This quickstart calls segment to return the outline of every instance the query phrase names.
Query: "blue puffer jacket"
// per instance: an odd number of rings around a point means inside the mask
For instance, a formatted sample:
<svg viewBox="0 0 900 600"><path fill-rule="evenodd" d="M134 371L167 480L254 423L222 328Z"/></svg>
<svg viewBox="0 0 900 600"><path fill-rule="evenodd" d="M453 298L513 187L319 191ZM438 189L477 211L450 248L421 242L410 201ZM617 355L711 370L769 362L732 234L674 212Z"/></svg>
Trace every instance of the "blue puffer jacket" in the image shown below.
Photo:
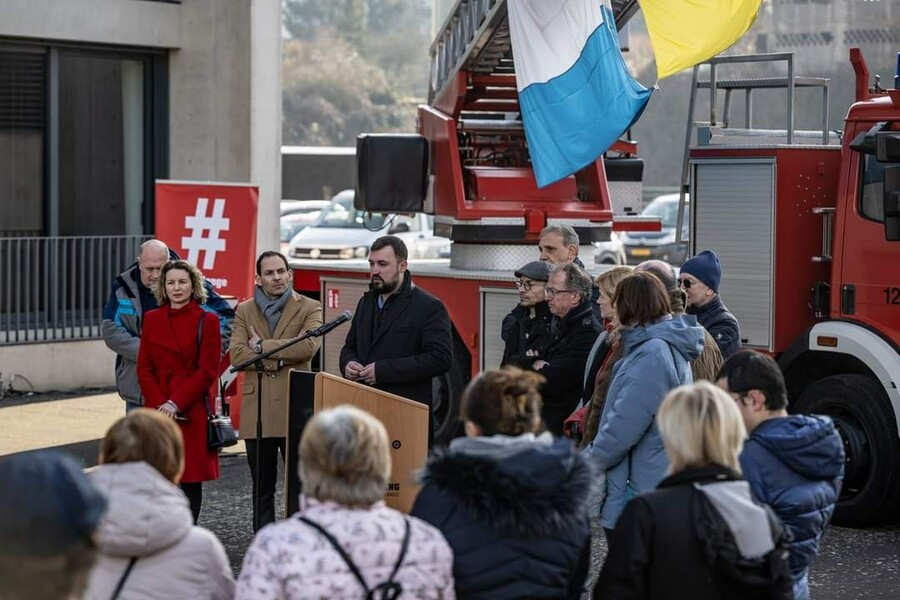
<svg viewBox="0 0 900 600"><path fill-rule="evenodd" d="M751 432L740 457L741 466L755 496L774 510L792 536L790 566L795 582L805 589L806 573L811 560L815 557L822 534L833 513L843 477L844 453L842 442L832 422L828 417L816 415L793 415L764 421ZM795 586L795 597L806 597L804 593Z"/></svg>
<svg viewBox="0 0 900 600"><path fill-rule="evenodd" d="M692 383L692 374L689 362L699 356L703 349L704 335L694 316L678 315L647 326L620 329L620 333L624 351L622 359L615 365L596 437L586 450L597 468L607 472L607 493L600 519L602 526L612 530L626 503L626 484L630 477L632 489L638 493L653 490L665 475L668 463L655 419L658 408L668 392L680 385Z"/></svg>

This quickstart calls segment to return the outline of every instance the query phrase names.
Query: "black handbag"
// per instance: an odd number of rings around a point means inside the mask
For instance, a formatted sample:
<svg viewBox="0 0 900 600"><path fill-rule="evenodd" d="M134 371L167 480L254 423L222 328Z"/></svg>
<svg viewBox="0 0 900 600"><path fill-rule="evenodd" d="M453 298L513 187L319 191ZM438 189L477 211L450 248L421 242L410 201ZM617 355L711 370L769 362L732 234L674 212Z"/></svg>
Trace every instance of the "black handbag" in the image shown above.
<svg viewBox="0 0 900 600"><path fill-rule="evenodd" d="M238 443L237 435L234 430L232 422L229 415L223 414L214 414L210 409L208 392L204 392L203 401L207 416L207 439L208 447L216 450L232 446ZM202 332L204 315L202 315L198 328L198 364L202 345Z"/></svg>

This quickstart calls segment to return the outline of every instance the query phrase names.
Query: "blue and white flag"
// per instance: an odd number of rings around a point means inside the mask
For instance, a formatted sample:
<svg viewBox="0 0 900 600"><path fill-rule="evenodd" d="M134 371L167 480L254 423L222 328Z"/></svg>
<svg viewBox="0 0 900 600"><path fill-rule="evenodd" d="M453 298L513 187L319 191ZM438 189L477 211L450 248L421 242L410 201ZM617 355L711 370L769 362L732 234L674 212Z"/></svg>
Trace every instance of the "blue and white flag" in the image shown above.
<svg viewBox="0 0 900 600"><path fill-rule="evenodd" d="M597 159L639 118L652 92L632 78L623 60L611 10L600 0L508 0L508 12L520 107L533 168L538 185L543 187L575 172Z"/></svg>

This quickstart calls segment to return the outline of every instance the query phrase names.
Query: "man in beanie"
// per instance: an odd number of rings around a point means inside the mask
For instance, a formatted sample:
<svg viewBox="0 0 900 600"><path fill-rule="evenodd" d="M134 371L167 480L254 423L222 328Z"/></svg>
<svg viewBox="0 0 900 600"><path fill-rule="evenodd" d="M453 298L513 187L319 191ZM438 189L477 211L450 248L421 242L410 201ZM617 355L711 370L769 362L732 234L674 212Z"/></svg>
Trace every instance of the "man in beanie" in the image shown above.
<svg viewBox="0 0 900 600"><path fill-rule="evenodd" d="M721 276L720 262L716 253L710 250L704 250L687 261L680 267L679 282L686 295L688 307L686 312L697 317L698 322L711 334L725 359L741 348L741 339L738 321L723 303L718 293Z"/></svg>
<svg viewBox="0 0 900 600"><path fill-rule="evenodd" d="M74 459L57 451L45 450L15 454L0 459L0 533L0 596L5 600L69 600L82 598L96 555L96 548L92 537L106 509L107 501L88 479Z"/></svg>
<svg viewBox="0 0 900 600"><path fill-rule="evenodd" d="M549 334L551 315L545 295L545 290L552 264L544 261L532 261L514 272L516 279L515 283L519 294L519 304L502 321L501 336L505 344L502 365L523 358L530 341L534 341Z"/></svg>

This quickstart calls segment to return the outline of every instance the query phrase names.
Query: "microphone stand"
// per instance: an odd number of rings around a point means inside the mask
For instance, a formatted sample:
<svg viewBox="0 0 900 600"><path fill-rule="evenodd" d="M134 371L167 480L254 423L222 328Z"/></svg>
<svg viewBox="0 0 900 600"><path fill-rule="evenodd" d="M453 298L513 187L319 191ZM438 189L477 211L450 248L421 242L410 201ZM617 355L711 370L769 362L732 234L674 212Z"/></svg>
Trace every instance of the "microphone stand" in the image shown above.
<svg viewBox="0 0 900 600"><path fill-rule="evenodd" d="M317 335L317 330L310 330L269 351L262 353L251 359L230 368L231 372L245 371L250 365L255 365L257 376L257 401L256 448L255 465L253 477L254 497L253 525L254 533L259 530L260 492L259 480L260 474L260 463L261 445L263 437L262 424L262 384L264 373L264 367L263 360L306 339Z"/></svg>

